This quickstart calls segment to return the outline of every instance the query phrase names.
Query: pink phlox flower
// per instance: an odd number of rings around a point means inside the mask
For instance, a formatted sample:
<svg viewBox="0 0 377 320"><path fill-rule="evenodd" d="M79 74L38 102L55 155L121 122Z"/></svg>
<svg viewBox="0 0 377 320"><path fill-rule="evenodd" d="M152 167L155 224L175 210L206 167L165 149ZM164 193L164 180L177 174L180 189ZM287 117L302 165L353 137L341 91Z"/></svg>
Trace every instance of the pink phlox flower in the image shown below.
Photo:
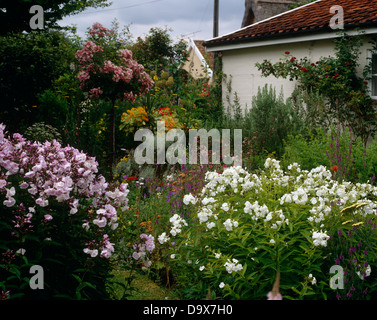
<svg viewBox="0 0 377 320"><path fill-rule="evenodd" d="M50 202L46 199L44 199L40 197L41 198L36 199L35 202L37 204L42 207L47 207L49 203Z"/></svg>
<svg viewBox="0 0 377 320"><path fill-rule="evenodd" d="M4 188L7 184L7 181L3 179L0 179L0 189Z"/></svg>
<svg viewBox="0 0 377 320"><path fill-rule="evenodd" d="M102 93L103 95L103 92L99 86L98 88L94 88L90 90L90 98L93 99L97 99Z"/></svg>

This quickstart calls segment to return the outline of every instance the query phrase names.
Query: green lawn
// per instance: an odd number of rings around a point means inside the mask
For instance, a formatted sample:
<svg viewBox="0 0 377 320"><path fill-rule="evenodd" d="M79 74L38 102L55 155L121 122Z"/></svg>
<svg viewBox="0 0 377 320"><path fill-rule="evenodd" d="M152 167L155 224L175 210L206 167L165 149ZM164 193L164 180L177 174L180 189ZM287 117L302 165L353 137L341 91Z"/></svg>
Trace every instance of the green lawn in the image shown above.
<svg viewBox="0 0 377 320"><path fill-rule="evenodd" d="M121 283L119 284L114 283L110 285L113 290L112 295L112 299L115 300L125 299L130 300L177 300L179 299L172 291L167 288L162 287L157 284L148 278L148 277L135 272L132 275L133 278L131 282L132 291L128 292L129 296L124 296L124 289L122 285L123 284L128 287L128 280L130 275L129 271L114 270L113 273L114 277L114 281Z"/></svg>

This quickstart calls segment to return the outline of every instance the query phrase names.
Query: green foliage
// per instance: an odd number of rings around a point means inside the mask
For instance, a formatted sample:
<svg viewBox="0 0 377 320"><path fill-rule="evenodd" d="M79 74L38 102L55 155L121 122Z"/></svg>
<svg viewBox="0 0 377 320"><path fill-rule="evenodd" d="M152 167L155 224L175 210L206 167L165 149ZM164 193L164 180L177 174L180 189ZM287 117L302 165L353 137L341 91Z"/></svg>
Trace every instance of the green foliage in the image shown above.
<svg viewBox="0 0 377 320"><path fill-rule="evenodd" d="M371 140L365 148L361 137L355 138L350 130L343 130L339 136L334 128L330 132L319 128L314 131L307 130L307 132L299 135L289 135L284 144L284 152L282 158L282 164L285 168L291 163L297 162L304 170L310 170L321 165L331 168L335 166L337 167L333 177L339 180L346 179L355 182L365 183L369 181L374 184L377 174L376 170L377 162L377 144L376 139Z"/></svg>
<svg viewBox="0 0 377 320"><path fill-rule="evenodd" d="M314 131L310 131L297 135L288 135L284 143L284 152L282 158L282 165L286 168L290 164L295 162L299 164L302 169L309 170L321 165L329 165L329 160L326 155L326 151L328 150L330 141L330 136L326 134L325 130L321 129L318 129Z"/></svg>
<svg viewBox="0 0 377 320"><path fill-rule="evenodd" d="M233 103L229 104L227 112L224 112L223 116L217 125L222 128L231 129L231 133L235 129L242 129L243 143L243 160L250 170L260 167L263 163L267 155L274 154L279 157L283 154L284 140L290 134L298 134L303 131L306 125L305 120L302 116L302 110L292 103L291 99L285 101L282 92L278 96L275 89L271 86L266 85L262 88L258 88L258 95L253 97L251 107L242 112L236 94ZM231 92L231 80L228 83L228 92Z"/></svg>
<svg viewBox="0 0 377 320"><path fill-rule="evenodd" d="M49 125L47 125L43 122L39 122L41 123L36 123L26 129L24 135L28 140L33 141L38 141L42 143L46 141L51 141L55 140L59 142L60 143L62 143L62 139L61 135L56 128L53 127Z"/></svg>
<svg viewBox="0 0 377 320"><path fill-rule="evenodd" d="M90 7L96 8L109 6L111 4L106 0L36 0L32 1L28 0L14 0L10 1L4 0L0 0L0 7L6 9L0 11L0 33L3 34L14 32L19 33L23 31L30 32L30 20L33 16L30 12L31 6L36 5L42 6L44 15L44 28L54 28L58 27L57 22L66 16L73 15L81 12Z"/></svg>
<svg viewBox="0 0 377 320"><path fill-rule="evenodd" d="M109 260L99 259L101 260L88 259L84 253L82 244L91 240L93 235L82 228L82 222L85 216L80 211L75 215L68 215L69 207L57 203L46 209L39 209L33 218L39 225L34 227L32 232L26 232L20 237L12 236L14 214L13 210L3 207L0 223L1 239L0 289L9 290L12 298L37 299L106 299L106 281L110 268ZM43 269L43 289L32 290L29 285L30 278L34 275L29 271L32 265L40 265ZM43 217L47 214L53 214L55 223L49 225ZM19 195L18 198L27 206L27 196Z"/></svg>
<svg viewBox="0 0 377 320"><path fill-rule="evenodd" d="M0 96L1 102L0 117L4 123L8 126L9 130L14 131L28 127L37 121L44 121L49 124L47 118L37 118L35 106L38 106L37 94L42 94L45 90L51 88L52 82L65 72L69 72L70 68L70 63L74 61L74 53L76 49L76 44L73 37L57 31L50 30L36 33L7 35L0 37Z"/></svg>
<svg viewBox="0 0 377 320"><path fill-rule="evenodd" d="M340 227L332 233L332 237L328 243L328 247L325 253L331 254L330 258L328 262L328 266L336 265L343 268L344 282L344 288L335 290L337 300L367 300L372 299L375 295L376 289L371 276L370 278L371 271L376 268L376 248L375 244L376 238L376 224L373 219L369 219L364 213L363 207L368 206L368 202L354 204L344 208L337 220L336 225Z"/></svg>
<svg viewBox="0 0 377 320"><path fill-rule="evenodd" d="M298 115L293 108L289 101L285 102L282 93L277 97L275 90L271 85L269 89L267 85L263 88L258 90L257 97L253 97L252 106L247 116L250 120L250 124L256 135L256 147L260 150L264 148L270 153L275 152L278 156L282 154L283 141L288 134L289 133L298 133L301 129L303 124Z"/></svg>
<svg viewBox="0 0 377 320"><path fill-rule="evenodd" d="M207 184L200 196L187 201L196 205L190 207L195 209L194 222L186 228L176 248L176 267L182 269L183 274L190 274L191 286L190 294L199 299L203 299L204 289L210 287L211 297L219 299L265 299L275 280L276 271L280 271L280 291L284 299L336 299L336 293L329 286L330 277L327 272L335 262L334 252L345 252L350 248L348 243L337 244L328 236L335 234L348 218L344 214L347 206L357 202L357 209L351 218L354 224L359 222L366 223L365 232L370 229L375 221L375 190L369 185L358 185L346 182L341 184L331 178L331 172L322 167L318 167L310 171L301 170L297 164L291 164L285 172L281 170L277 160L266 159L265 169L257 174L251 174L240 169L229 168L221 176L214 173L207 175ZM368 248L368 262L373 266L376 262L375 257L376 249L373 243L377 234L373 231L366 237L360 233L352 243L352 247L361 240L364 250L367 243L371 244ZM366 286L372 287L370 280ZM361 264L366 260L359 259ZM365 202L364 206L359 204Z"/></svg>
<svg viewBox="0 0 377 320"><path fill-rule="evenodd" d="M168 29L164 29L157 27L150 29L148 34L144 38L138 37L135 43L130 48L134 55L134 59L143 65L149 70L155 70L159 72L166 69L170 71L170 69L176 72L180 64L186 59L187 53L187 46L182 40L174 44Z"/></svg>
<svg viewBox="0 0 377 320"><path fill-rule="evenodd" d="M71 111L70 105L67 96L63 96L63 95L50 89L46 89L43 93L37 95L38 100L38 104L33 108L33 112L37 121L44 122L51 126L56 127L61 133L67 121L69 118Z"/></svg>

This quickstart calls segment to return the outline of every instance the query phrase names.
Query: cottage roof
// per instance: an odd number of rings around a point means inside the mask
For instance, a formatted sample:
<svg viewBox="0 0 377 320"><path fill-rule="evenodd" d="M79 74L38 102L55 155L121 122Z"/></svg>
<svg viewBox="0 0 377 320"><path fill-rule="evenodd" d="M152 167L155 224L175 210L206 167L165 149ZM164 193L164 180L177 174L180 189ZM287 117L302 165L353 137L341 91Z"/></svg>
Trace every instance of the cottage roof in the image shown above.
<svg viewBox="0 0 377 320"><path fill-rule="evenodd" d="M256 41L285 37L292 37L311 34L328 32L329 33L334 32L330 26L330 21L334 14L330 12L330 8L334 6L342 6L344 13L344 28L347 29L377 27L377 0L318 0L311 3L295 9L287 11L225 35L205 41L203 45L207 47L215 47L221 45L237 44Z"/></svg>

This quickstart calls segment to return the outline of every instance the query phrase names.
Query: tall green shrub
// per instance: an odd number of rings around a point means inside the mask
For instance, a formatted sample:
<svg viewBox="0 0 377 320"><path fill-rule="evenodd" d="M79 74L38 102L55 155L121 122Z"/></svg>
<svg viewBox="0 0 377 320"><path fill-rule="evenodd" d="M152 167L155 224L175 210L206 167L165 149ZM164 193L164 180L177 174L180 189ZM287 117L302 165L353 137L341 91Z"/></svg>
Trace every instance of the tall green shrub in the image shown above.
<svg viewBox="0 0 377 320"><path fill-rule="evenodd" d="M251 130L254 132L256 145L257 149L261 150L265 149L268 153L276 153L277 155L281 155L283 150L283 142L289 133L298 133L303 125L292 105L289 101L285 102L282 91L277 97L276 90L272 86L268 87L266 84L262 89L258 88L258 94L252 99L252 108L245 114L245 119L250 125Z"/></svg>

